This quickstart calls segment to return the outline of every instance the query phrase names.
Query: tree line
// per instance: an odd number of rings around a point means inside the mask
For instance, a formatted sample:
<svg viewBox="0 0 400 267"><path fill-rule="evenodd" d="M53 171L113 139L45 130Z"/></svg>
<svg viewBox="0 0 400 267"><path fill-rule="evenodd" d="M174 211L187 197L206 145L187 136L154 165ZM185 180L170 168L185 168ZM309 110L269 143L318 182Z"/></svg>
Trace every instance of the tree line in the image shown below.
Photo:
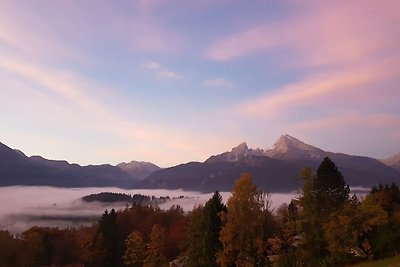
<svg viewBox="0 0 400 267"><path fill-rule="evenodd" d="M325 158L315 173L309 167L302 171L300 177L304 181L299 197L272 211L269 195L259 190L251 179L251 174L243 174L236 182L225 206L218 191L204 204L186 213L177 205L165 211L152 206L135 205L120 211L113 210L104 212L97 223L89 227L63 229L34 227L15 237L6 231L0 231L0 266L61 266L69 264L82 264L79 266L194 266L198 267L207 266L343 266L353 263L397 255L400 250L400 191L397 185L381 185L372 188L369 194L362 198L352 195L341 173L329 158Z"/></svg>

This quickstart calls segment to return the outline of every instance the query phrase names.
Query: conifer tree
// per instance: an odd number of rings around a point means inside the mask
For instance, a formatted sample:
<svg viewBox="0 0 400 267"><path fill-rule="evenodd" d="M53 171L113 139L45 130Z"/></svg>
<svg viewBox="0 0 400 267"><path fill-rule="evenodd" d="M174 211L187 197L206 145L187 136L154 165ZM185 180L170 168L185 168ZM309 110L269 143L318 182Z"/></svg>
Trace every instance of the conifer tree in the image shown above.
<svg viewBox="0 0 400 267"><path fill-rule="evenodd" d="M313 183L313 192L316 198L316 207L318 211L321 216L328 216L337 210L343 207L343 206L349 198L349 194L350 190L348 185L346 184L342 175L338 170L336 166L327 156L321 163L318 169L315 177Z"/></svg>
<svg viewBox="0 0 400 267"><path fill-rule="evenodd" d="M202 266L207 267L217 266L216 261L216 253L221 250L222 245L219 239L219 234L221 230L222 224L220 216L221 212L226 211L226 206L223 204L221 196L218 191L213 194L211 199L207 201L204 207L199 207L193 210L189 216L189 223L185 243L185 254L187 257L186 265L200 267Z"/></svg>
<svg viewBox="0 0 400 267"><path fill-rule="evenodd" d="M101 217L99 221L99 230L101 235L102 241L102 246L104 250L104 254L102 256L104 257L101 261L104 266L114 266L118 265L119 258L118 251L119 246L118 231L116 221L117 215L114 209L109 212L106 210Z"/></svg>
<svg viewBox="0 0 400 267"><path fill-rule="evenodd" d="M305 181L300 199L300 204L302 208L301 230L304 237L305 246L310 258L310 265L318 265L325 264L324 261L328 253L326 240L324 238L323 224L330 220L330 216L341 209L349 198L349 186L346 184L342 175L338 170L335 164L327 157L321 163L314 177L310 168L305 169L301 175Z"/></svg>

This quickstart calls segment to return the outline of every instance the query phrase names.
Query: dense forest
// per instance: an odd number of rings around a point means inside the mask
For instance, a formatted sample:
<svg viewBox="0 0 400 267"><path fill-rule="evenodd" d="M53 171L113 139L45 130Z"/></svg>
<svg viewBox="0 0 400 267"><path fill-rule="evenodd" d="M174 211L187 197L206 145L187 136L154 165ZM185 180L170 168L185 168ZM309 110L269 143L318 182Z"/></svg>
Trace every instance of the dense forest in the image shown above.
<svg viewBox="0 0 400 267"><path fill-rule="evenodd" d="M82 197L82 200L88 202L94 202L94 201L107 203L114 202L124 202L132 204L147 205L154 205L164 203L172 199L168 196L162 197L148 196L140 194L135 194L133 195L121 193L107 192L100 192L102 193L92 194ZM179 197L183 199L183 196Z"/></svg>
<svg viewBox="0 0 400 267"><path fill-rule="evenodd" d="M254 185L251 179L251 174L243 174L236 182L230 197L225 206L219 193L215 192L208 202L187 213L175 206L166 211L156 207L135 204L120 211L105 211L97 222L89 227L65 229L34 227L15 237L7 231L0 231L0 266L155 266L284 266L339 266L397 255L400 250L400 191L397 185L380 185L371 189L370 193L361 199L355 195L350 195L349 187L341 173L329 158L325 158L315 173L308 167L300 175L303 185L299 198L281 206L276 210L271 210L269 196Z"/></svg>

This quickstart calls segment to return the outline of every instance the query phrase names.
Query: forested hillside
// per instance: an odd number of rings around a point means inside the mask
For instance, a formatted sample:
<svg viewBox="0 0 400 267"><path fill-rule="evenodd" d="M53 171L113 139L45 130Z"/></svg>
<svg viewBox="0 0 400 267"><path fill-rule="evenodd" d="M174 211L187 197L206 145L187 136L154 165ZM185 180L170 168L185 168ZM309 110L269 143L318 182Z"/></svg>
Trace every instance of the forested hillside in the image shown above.
<svg viewBox="0 0 400 267"><path fill-rule="evenodd" d="M301 174L304 184L300 197L280 206L277 210L270 210L270 198L253 183L251 173L243 174L236 182L230 197L225 206L219 193L215 192L206 204L186 213L180 207L176 207L166 210L144 205L134 205L119 211L105 211L93 226L76 229L66 229L34 227L17 236L12 235L6 231L0 231L0 266L60 266L71 264L78 266L251 266L340 266L393 256L400 250L400 188L395 184L373 187L368 195L362 200L355 195L349 195L349 188L341 172L329 158L324 158L315 173L311 168L305 168Z"/></svg>

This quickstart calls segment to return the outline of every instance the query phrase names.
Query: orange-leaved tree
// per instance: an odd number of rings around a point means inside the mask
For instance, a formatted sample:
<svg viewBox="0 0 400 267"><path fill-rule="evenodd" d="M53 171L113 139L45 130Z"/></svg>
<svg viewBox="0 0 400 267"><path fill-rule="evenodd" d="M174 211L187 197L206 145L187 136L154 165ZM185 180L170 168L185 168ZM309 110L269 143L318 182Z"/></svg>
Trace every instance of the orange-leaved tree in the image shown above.
<svg viewBox="0 0 400 267"><path fill-rule="evenodd" d="M263 193L258 190L255 184L252 183L251 174L243 174L235 184L232 194L227 203L227 212L222 215L223 227L220 233L220 240L222 244L222 249L217 255L217 262L222 266L264 266L266 259L265 255L266 247L266 238L264 233L265 219L265 212L268 212L268 201Z"/></svg>

